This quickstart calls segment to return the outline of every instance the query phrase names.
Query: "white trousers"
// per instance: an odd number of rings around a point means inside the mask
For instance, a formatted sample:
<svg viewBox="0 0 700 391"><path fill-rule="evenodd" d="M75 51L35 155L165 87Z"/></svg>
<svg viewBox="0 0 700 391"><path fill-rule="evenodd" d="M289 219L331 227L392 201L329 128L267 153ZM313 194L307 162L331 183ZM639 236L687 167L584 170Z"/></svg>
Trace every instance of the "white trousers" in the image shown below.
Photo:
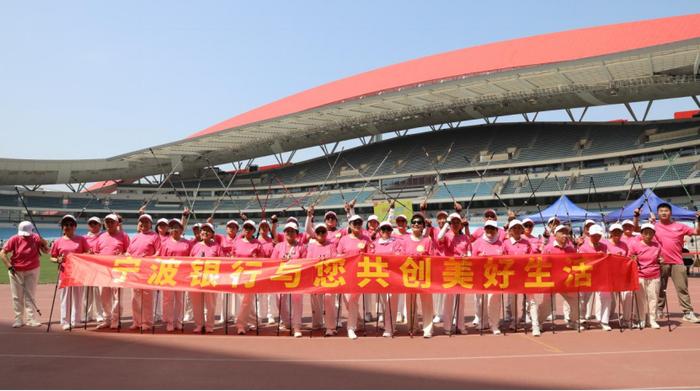
<svg viewBox="0 0 700 391"><path fill-rule="evenodd" d="M167 325L171 325L178 328L182 327L184 316L184 292L164 290L162 293L162 319Z"/></svg>
<svg viewBox="0 0 700 391"><path fill-rule="evenodd" d="M660 288L660 278L649 279L639 278L639 289L634 292L623 292L623 309L625 322L632 320L632 313L635 312L639 315L638 319L645 322L647 316L650 321L656 321L657 302ZM635 306L633 309L633 296Z"/></svg>
<svg viewBox="0 0 700 391"><path fill-rule="evenodd" d="M413 327L414 331L418 329L417 324L417 296L420 298L423 332L428 334L432 334L433 326L433 299L432 294L422 294L418 295L414 294L407 294L407 305L409 320L409 327ZM414 319L410 319L412 315Z"/></svg>
<svg viewBox="0 0 700 391"><path fill-rule="evenodd" d="M74 326L82 322L84 309L83 304L84 299L83 296L84 287L68 287L66 288L62 288L60 294L61 305L60 312L60 321L61 325L66 325L70 324Z"/></svg>
<svg viewBox="0 0 700 391"><path fill-rule="evenodd" d="M216 299L217 294L215 293L189 292L190 298L192 302L193 318L195 323L195 327L198 328L204 327L209 330L213 330L215 321Z"/></svg>
<svg viewBox="0 0 700 391"><path fill-rule="evenodd" d="M579 319L579 307L580 305L577 293L564 293L559 295L564 299L565 308L563 312L567 312L566 308L569 307L569 317L567 321L576 323ZM543 298L538 307L538 319L545 319L551 312L553 295L547 294L543 294Z"/></svg>
<svg viewBox="0 0 700 391"><path fill-rule="evenodd" d="M36 319L36 311L30 299L26 297L25 290L32 299L36 300L35 294L39 276L40 268L27 271L16 271L14 275L8 271L10 282L10 286L12 297L14 316L15 322L25 323Z"/></svg>
<svg viewBox="0 0 700 391"><path fill-rule="evenodd" d="M280 303L281 301L280 318L280 324L285 324L289 325L290 319L291 317L291 327L296 330L301 330L303 307L303 295L299 294L282 294L277 296ZM291 299L291 314L290 312L289 303Z"/></svg>
<svg viewBox="0 0 700 391"><path fill-rule="evenodd" d="M133 289L132 304L132 316L134 325L141 327L153 327L154 309L154 290L137 289Z"/></svg>
<svg viewBox="0 0 700 391"><path fill-rule="evenodd" d="M100 294L103 312L102 315L105 323L111 323L115 325L119 322L119 318L121 313L120 292L119 288L101 287L100 290Z"/></svg>
<svg viewBox="0 0 700 391"><path fill-rule="evenodd" d="M476 311L477 317L481 320L480 325L483 324L484 326L488 325L492 331L499 329L499 324L501 317L502 309L502 294L493 294L489 293L484 295L477 294L476 296L475 303L477 307ZM484 318L483 313L485 309L488 318L488 322L483 321ZM485 296L486 301L484 304L482 296Z"/></svg>
<svg viewBox="0 0 700 391"><path fill-rule="evenodd" d="M464 313L464 302L466 299L466 295L462 294L457 295L453 294L445 294L444 298L442 316L443 328L450 331L453 323L453 317L456 317L456 326L458 330L465 330ZM455 306L457 307L455 314Z"/></svg>

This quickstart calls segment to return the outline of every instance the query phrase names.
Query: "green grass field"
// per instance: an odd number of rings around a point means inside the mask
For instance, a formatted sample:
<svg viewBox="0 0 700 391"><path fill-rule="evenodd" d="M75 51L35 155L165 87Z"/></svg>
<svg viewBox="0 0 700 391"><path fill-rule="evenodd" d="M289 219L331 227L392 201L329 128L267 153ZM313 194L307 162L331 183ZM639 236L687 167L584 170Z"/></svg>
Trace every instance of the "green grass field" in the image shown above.
<svg viewBox="0 0 700 391"><path fill-rule="evenodd" d="M48 283L55 284L57 275L57 269L56 264L51 262L49 254L43 254L41 257L40 278L39 283ZM2 264L0 261L0 267L3 269L0 273L0 284L9 284L9 277L7 269Z"/></svg>

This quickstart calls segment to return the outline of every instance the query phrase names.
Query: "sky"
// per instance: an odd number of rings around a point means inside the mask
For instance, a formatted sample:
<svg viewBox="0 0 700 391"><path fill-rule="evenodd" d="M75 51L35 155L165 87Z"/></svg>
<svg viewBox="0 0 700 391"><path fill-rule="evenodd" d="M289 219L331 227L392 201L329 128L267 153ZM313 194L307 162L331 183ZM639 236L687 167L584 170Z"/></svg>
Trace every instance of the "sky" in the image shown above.
<svg viewBox="0 0 700 391"><path fill-rule="evenodd" d="M301 2L171 1L120 1L116 2L72 1L0 1L0 135L0 158L55 159L103 158L177 140L236 115L291 94L364 71L428 55L503 40L579 28L700 12L699 1L505 1L483 2L453 1L305 1ZM654 102L649 119L670 118L673 112L697 108L690 99ZM586 120L604 120L630 117L620 105L589 109ZM542 113L537 120L566 120L564 112ZM296 155L295 161L320 153L319 148ZM273 162L271 156L257 161L260 165ZM639 113L644 105L636 104Z"/></svg>

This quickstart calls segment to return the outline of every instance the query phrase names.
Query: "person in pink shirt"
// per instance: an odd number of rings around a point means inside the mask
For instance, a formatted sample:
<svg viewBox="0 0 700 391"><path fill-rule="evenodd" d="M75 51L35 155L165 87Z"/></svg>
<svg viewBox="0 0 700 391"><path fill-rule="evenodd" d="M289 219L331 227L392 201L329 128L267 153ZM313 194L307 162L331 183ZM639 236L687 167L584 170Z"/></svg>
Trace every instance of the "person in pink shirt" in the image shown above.
<svg viewBox="0 0 700 391"><path fill-rule="evenodd" d="M519 220L515 219L510 221L508 228L508 236L503 243L503 255L525 255L534 254L535 252L529 239L525 235L524 223ZM542 294L533 294L528 297L524 295L526 301L523 305L528 307L532 326L532 335L536 337L541 334L538 313L538 308L543 299ZM509 308L513 310L510 316L511 321L509 327L514 330L516 329L517 312L518 304L518 294L508 294Z"/></svg>
<svg viewBox="0 0 700 391"><path fill-rule="evenodd" d="M193 245L201 241L201 228L202 224L200 223L194 223L191 228L193 237L190 239L191 245Z"/></svg>
<svg viewBox="0 0 700 391"><path fill-rule="evenodd" d="M169 223L168 219L164 218L161 218L157 220L156 225L156 231L161 241L161 244L166 241L169 237Z"/></svg>
<svg viewBox="0 0 700 391"><path fill-rule="evenodd" d="M471 241L474 242L483 236L486 227L486 223L490 221L497 222L497 217L496 213L494 209L489 209L484 212L484 226L478 228L473 232L471 234ZM504 229L500 227L496 230L498 231L498 240L504 241L506 237L506 233Z"/></svg>
<svg viewBox="0 0 700 391"><path fill-rule="evenodd" d="M219 324L233 320L236 309L240 309L243 296L241 294L219 293L216 300L217 315L219 319L217 322ZM232 256L237 242L241 239L239 223L234 218L225 223L226 235L215 233L214 238L215 242L222 246L223 256L228 257ZM213 225L214 219L210 217L207 221ZM228 303L228 309L226 307ZM228 319L223 318L228 317Z"/></svg>
<svg viewBox="0 0 700 391"><path fill-rule="evenodd" d="M350 233L343 236L337 244L336 251L339 256L351 256L361 254L368 252L368 248L371 241L370 238L363 233L362 227L363 219L358 215L354 215L349 218ZM356 331L358 319L359 303L360 294L346 294L347 322L348 337L351 339L357 339Z"/></svg>
<svg viewBox="0 0 700 391"><path fill-rule="evenodd" d="M622 222L623 234L621 238L622 242L626 243L629 247L633 241L637 241L641 239L640 233L635 232L635 223L631 220L627 219Z"/></svg>
<svg viewBox="0 0 700 391"><path fill-rule="evenodd" d="M313 329L320 328L323 322L325 322L325 336L332 336L337 334L337 324L334 298L332 294L311 294L312 318L312 325ZM328 239L328 230L325 223L319 223L314 228L314 236L309 241L307 247L307 257L310 259L324 260L333 258L336 254L336 245Z"/></svg>
<svg viewBox="0 0 700 391"><path fill-rule="evenodd" d="M661 266L664 261L662 253L662 246L658 241L654 240L655 233L655 229L654 225L648 223L641 226L641 240L632 242L629 251L629 256L638 263L639 289L631 294L625 295L624 302L624 318L626 323L632 322L632 313L636 310L639 315L640 322L636 325L640 328L645 328L647 316L652 329L657 329L661 328L657 322L657 301L660 290ZM632 309L633 301L633 295L636 298L637 308Z"/></svg>
<svg viewBox="0 0 700 391"><path fill-rule="evenodd" d="M126 255L134 257L148 257L156 255L160 249L161 239L159 235L152 231L152 217L146 213L138 217L137 232L131 240ZM134 288L132 298L132 317L133 321L129 328L132 330L140 329L144 331L148 331L153 327L154 307L154 291L149 289L140 289Z"/></svg>
<svg viewBox="0 0 700 391"><path fill-rule="evenodd" d="M213 333L214 327L216 304L216 293L204 292L193 292L189 292L192 303L195 326L193 333L202 333L204 330L207 333ZM201 234L200 232L201 241L193 245L190 250L190 256L196 257L200 260L205 260L205 258L219 257L223 257L224 255L221 245L214 240L214 225L208 222L201 225Z"/></svg>
<svg viewBox="0 0 700 391"><path fill-rule="evenodd" d="M669 277L673 282L679 302L684 314L682 320L694 323L700 323L700 319L695 315L688 290L687 277L687 270L683 263L682 256L683 245L685 236L700 235L700 211L696 212L696 223L694 229L682 223L673 220L671 206L666 203L661 203L657 207L658 222L655 222L655 240L661 244L661 254L663 261L661 266L660 289L658 300L658 311L662 311L666 305L666 289ZM638 211L635 211L634 225L639 226Z"/></svg>
<svg viewBox="0 0 700 391"><path fill-rule="evenodd" d="M159 252L159 257L166 261L170 258L177 259L180 257L186 257L190 255L192 243L188 240L182 237L184 227L181 220L174 218L168 222L169 230L168 238L161 245ZM163 298L162 302L163 310L163 320L166 324L166 331L171 332L177 330L182 330L183 326L184 310L184 292L169 290L163 290Z"/></svg>
<svg viewBox="0 0 700 391"><path fill-rule="evenodd" d="M276 245L271 256L272 259L280 259L289 262L298 259L302 259L307 257L307 249L298 239L299 227L292 221L286 223L283 230L284 236L284 240ZM280 318L279 323L280 327L283 327L283 322L289 318L290 328L293 332L294 338L300 338L302 334L301 328L302 324L303 304L303 296L300 294L279 294L278 305ZM292 302L285 308L282 303L286 301Z"/></svg>
<svg viewBox="0 0 700 391"><path fill-rule="evenodd" d="M542 253L546 255L558 255L575 254L578 250L572 245L568 226L560 224L553 229L553 238L544 248ZM580 311L578 303L578 297L577 293L563 293L560 294L569 307L570 311L569 320L567 320L567 328L574 329L577 327L581 330L585 329L580 323ZM553 302L553 294L547 295L545 293L542 304L539 305L538 319L545 319L547 310L550 310ZM577 321L570 321L574 319Z"/></svg>
<svg viewBox="0 0 700 391"><path fill-rule="evenodd" d="M92 321L103 322L103 316L102 318L103 311L100 296L100 288L95 286L91 287L85 287L85 298L88 308L88 321ZM84 237L87 242L89 248L88 253L96 253L97 240L102 233L102 221L98 216L93 216L88 219L88 232Z"/></svg>
<svg viewBox="0 0 700 391"><path fill-rule="evenodd" d="M523 237L527 239L530 243L532 251L535 255L541 253L542 247L542 242L541 238L533 235L534 225L535 227L534 221L528 218L522 220L523 229L524 227Z"/></svg>
<svg viewBox="0 0 700 391"><path fill-rule="evenodd" d="M607 245L603 238L604 229L594 222L586 228L587 236L583 237L583 242L578 249L578 253L591 253L608 254L609 250ZM586 292L580 295L582 298L581 305L586 306L589 300L595 297L600 303L600 312L597 317L601 324L601 328L605 331L611 331L612 329L609 325L609 320L612 301L612 296L610 292L595 292L594 296L591 292Z"/></svg>
<svg viewBox="0 0 700 391"><path fill-rule="evenodd" d="M0 254L0 258L7 268L10 279L10 288L13 300L14 322L12 326L16 328L26 325L33 327L41 326L35 315L36 310L30 299L25 299L28 294L32 299L36 297L35 293L40 271L40 253L48 251L47 242L36 233L33 224L27 221L19 222L17 235L13 236L5 242ZM7 254L11 254L9 259Z"/></svg>
<svg viewBox="0 0 700 391"><path fill-rule="evenodd" d="M270 258L273 250L276 243L271 234L271 230L269 222L263 218L258 225L258 234L257 238L261 245L261 253L260 258ZM258 316L263 319L267 319L267 324L274 324L275 322L273 311L274 295L264 293L266 294L258 294L259 305L258 308Z"/></svg>
<svg viewBox="0 0 700 391"><path fill-rule="evenodd" d="M106 231L101 234L97 240L94 252L100 255L121 255L126 253L130 244L130 237L119 228L118 216L115 214L109 214L104 219ZM109 327L116 330L121 324L121 288L100 287L100 294L103 311L103 321L97 325L97 329Z"/></svg>
<svg viewBox="0 0 700 391"><path fill-rule="evenodd" d="M401 240L408 238L411 234L408 228L408 221L405 215L401 214L395 218L396 224L396 229L391 234Z"/></svg>
<svg viewBox="0 0 700 391"><path fill-rule="evenodd" d="M500 234L501 230L494 220L486 220L483 231L480 237L475 240L472 244L472 256L495 256L503 254L503 242L500 238ZM484 303L484 294L480 295L481 301L478 310L479 319L483 320L484 304L487 308L488 322L494 335L501 335L499 327L502 295L490 293L486 295L486 303Z"/></svg>
<svg viewBox="0 0 700 391"><path fill-rule="evenodd" d="M262 256L262 247L259 241L254 236L256 229L255 223L251 220L246 220L243 224L243 235L235 242L231 256L237 258L258 258ZM247 330L250 326L251 316L255 315L252 310L252 301L254 297L257 303L257 295L251 294L241 294L241 304L238 309L237 318L236 322L238 335L245 335Z"/></svg>
<svg viewBox="0 0 700 391"><path fill-rule="evenodd" d="M226 235L215 234L215 241L221 245L224 256L232 256L236 242L240 239L238 235L239 229L239 225L237 221L232 219L226 223Z"/></svg>
<svg viewBox="0 0 700 391"><path fill-rule="evenodd" d="M52 262L58 263L61 267L66 255L73 253L79 254L89 252L89 246L84 237L75 234L77 226L77 221L73 215L65 215L60 221L63 236L53 242L50 253ZM69 287L61 289L61 300L60 321L63 329L68 330L82 322L83 306L83 287Z"/></svg>
<svg viewBox="0 0 700 391"><path fill-rule="evenodd" d="M411 236L404 241L403 246L404 251L403 255L414 257L432 256L437 253L436 244L430 236L424 235L426 224L425 217L420 213L416 213L411 220ZM419 296L421 301L423 334L424 338L432 338L434 324L433 319L433 296L429 293L423 293L419 295L409 294L406 296L409 318L409 328L411 333L418 331L417 312L417 297Z"/></svg>
<svg viewBox="0 0 700 391"><path fill-rule="evenodd" d="M609 254L617 255L622 256L628 256L629 245L622 240L623 232L623 228L621 224L616 223L610 225L609 230L609 239L605 242Z"/></svg>
<svg viewBox="0 0 700 391"><path fill-rule="evenodd" d="M376 255L399 255L404 252L403 247L404 242L396 237L392 235L393 227L389 221L384 221L378 226L379 237L374 240L370 245L369 252ZM399 294L381 294L379 299L383 306L385 313L383 317L384 325L383 337L392 337L395 329L393 320L396 314Z"/></svg>
<svg viewBox="0 0 700 391"><path fill-rule="evenodd" d="M450 257L468 257L471 253L471 242L469 237L462 232L463 224L462 218L459 213L455 212L449 215L447 219L450 224L444 224L436 238L437 249L439 255ZM456 316L456 334L466 334L467 330L465 326L464 317L465 294L446 294L444 298L444 303L442 313L442 321L445 328L451 331L453 320Z"/></svg>

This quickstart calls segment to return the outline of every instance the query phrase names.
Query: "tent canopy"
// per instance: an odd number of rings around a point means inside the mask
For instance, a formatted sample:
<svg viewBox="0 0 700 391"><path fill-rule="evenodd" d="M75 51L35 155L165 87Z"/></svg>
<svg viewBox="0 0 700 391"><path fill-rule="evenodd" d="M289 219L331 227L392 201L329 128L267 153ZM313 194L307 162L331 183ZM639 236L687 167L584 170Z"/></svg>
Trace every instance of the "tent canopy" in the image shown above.
<svg viewBox="0 0 700 391"><path fill-rule="evenodd" d="M537 213L524 217L532 219L536 223L546 223L549 218L555 216L562 222L576 222L591 219L595 221L602 221L602 214L591 212L579 207L572 202L566 195L562 195L560 198L547 208L541 211L541 213Z"/></svg>
<svg viewBox="0 0 700 391"><path fill-rule="evenodd" d="M622 208L608 213L605 217L605 221L608 222L621 221L627 219L633 219L635 209L640 208L641 215L640 219L648 219L650 211L655 214L659 204L664 203L670 204L672 209L672 217L676 220L695 220L695 212L667 202L659 197L650 189L646 189L642 195L636 200Z"/></svg>

